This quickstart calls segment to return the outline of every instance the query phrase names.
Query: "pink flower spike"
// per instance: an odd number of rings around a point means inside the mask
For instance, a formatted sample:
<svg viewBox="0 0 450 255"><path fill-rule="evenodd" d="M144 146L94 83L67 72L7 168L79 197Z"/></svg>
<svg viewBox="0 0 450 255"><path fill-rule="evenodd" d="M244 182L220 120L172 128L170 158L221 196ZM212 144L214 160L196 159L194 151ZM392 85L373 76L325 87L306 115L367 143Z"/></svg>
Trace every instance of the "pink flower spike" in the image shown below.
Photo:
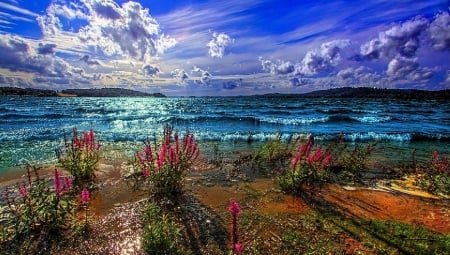
<svg viewBox="0 0 450 255"><path fill-rule="evenodd" d="M142 172L142 174L145 176L143 177L148 177L149 175L149 170L146 168L144 168Z"/></svg>
<svg viewBox="0 0 450 255"><path fill-rule="evenodd" d="M237 254L241 254L244 250L245 249L244 245L240 244L241 243L237 243L235 244L234 245L234 249L236 253Z"/></svg>
<svg viewBox="0 0 450 255"><path fill-rule="evenodd" d="M63 189L60 176L59 172L57 168L55 168L54 175L54 184L55 190L58 195L62 195L61 194L63 190Z"/></svg>
<svg viewBox="0 0 450 255"><path fill-rule="evenodd" d="M19 193L22 198L26 197L28 194L27 186L24 184L26 183L22 184L23 185L19 186Z"/></svg>
<svg viewBox="0 0 450 255"><path fill-rule="evenodd" d="M174 135L175 145L175 150L177 154L179 151L179 137L177 131Z"/></svg>
<svg viewBox="0 0 450 255"><path fill-rule="evenodd" d="M81 193L81 198L82 204L87 204L90 200L90 195L89 191L85 188L84 188Z"/></svg>
<svg viewBox="0 0 450 255"><path fill-rule="evenodd" d="M320 148L318 148L315 152L312 158L312 161L316 162L319 161L322 156L323 152L322 154L322 149Z"/></svg>
<svg viewBox="0 0 450 255"><path fill-rule="evenodd" d="M146 158L147 163L148 162L152 162L153 161L152 154L152 150L150 146L150 144L147 144L144 150Z"/></svg>
<svg viewBox="0 0 450 255"><path fill-rule="evenodd" d="M71 191L72 187L72 182L70 178L71 177L66 177L68 176L64 177L64 180L65 188L67 191Z"/></svg>
<svg viewBox="0 0 450 255"><path fill-rule="evenodd" d="M228 208L227 208L228 210L232 215L238 217L241 211L241 209L239 203L235 200L230 200L230 202Z"/></svg>
<svg viewBox="0 0 450 255"><path fill-rule="evenodd" d="M325 167L323 168L330 166L331 164L331 163L333 156L332 154L328 154L324 159L322 163L322 167Z"/></svg>
<svg viewBox="0 0 450 255"><path fill-rule="evenodd" d="M439 151L435 150L434 152L433 150L432 157L433 159L437 159L439 156Z"/></svg>

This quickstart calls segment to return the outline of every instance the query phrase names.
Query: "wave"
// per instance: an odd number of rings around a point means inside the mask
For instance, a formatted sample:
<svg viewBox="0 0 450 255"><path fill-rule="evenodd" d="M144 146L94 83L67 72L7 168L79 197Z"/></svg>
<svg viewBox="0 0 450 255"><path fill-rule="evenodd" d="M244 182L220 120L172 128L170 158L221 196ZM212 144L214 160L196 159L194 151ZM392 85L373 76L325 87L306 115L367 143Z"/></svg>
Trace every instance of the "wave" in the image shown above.
<svg viewBox="0 0 450 255"><path fill-rule="evenodd" d="M388 116L365 116L363 117L352 117L355 119L359 121L359 122L366 123L373 123L386 122L392 120L392 118Z"/></svg>
<svg viewBox="0 0 450 255"><path fill-rule="evenodd" d="M359 132L355 133L344 134L344 140L352 142L382 141L404 143L422 141L450 141L450 135L439 134L411 133L387 133L365 132ZM307 133L282 133L284 134L269 132L266 133L262 132L255 133L249 132L238 132L234 133L228 133L224 134L220 133L202 133L196 134L198 140L211 141L234 142L262 142L282 138L280 139L285 141L298 138L305 139L311 134ZM315 140L326 141L337 141L337 134L314 134Z"/></svg>
<svg viewBox="0 0 450 255"><path fill-rule="evenodd" d="M14 113L11 113L7 114L0 114L0 118L8 120L21 119L37 119L35 118L44 119L59 119L64 118L71 117L70 115L54 113L44 114L22 114Z"/></svg>
<svg viewBox="0 0 450 255"><path fill-rule="evenodd" d="M310 125L318 123L373 123L386 122L392 120L392 118L388 116L366 116L360 117L343 115L321 116L287 117L275 117L255 116L233 116L229 115L225 116L219 115L204 115L198 116L186 115L184 116L161 116L157 117L153 116L128 116L111 118L106 120L122 125L126 122L135 122L137 123L142 122L158 124L159 123L166 123L175 125L211 123L234 123L242 125L243 124L255 126L266 124L272 124L288 126L293 126Z"/></svg>

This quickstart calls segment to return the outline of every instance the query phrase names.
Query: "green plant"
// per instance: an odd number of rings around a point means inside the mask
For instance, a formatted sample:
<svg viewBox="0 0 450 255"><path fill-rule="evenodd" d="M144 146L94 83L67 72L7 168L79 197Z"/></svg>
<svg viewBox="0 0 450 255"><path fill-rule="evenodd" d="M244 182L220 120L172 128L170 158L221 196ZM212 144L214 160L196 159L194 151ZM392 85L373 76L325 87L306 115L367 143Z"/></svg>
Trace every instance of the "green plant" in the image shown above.
<svg viewBox="0 0 450 255"><path fill-rule="evenodd" d="M135 157L130 163L131 167L131 172L126 178L133 181L133 187L137 188L143 185L149 189L152 195L157 196L174 196L182 192L185 178L193 165L199 154L199 150L198 145L195 141L194 135L187 132L182 141L179 140L178 133L173 134L173 130L170 126L166 126L164 130L163 139L159 149L154 146L155 152L152 148L149 139L146 140L144 151L136 152Z"/></svg>
<svg viewBox="0 0 450 255"><path fill-rule="evenodd" d="M292 156L292 152L297 144L299 139L284 141L282 140L282 136L278 135L276 139L265 142L252 156L252 168L257 171L261 174L273 173L277 171L286 167L285 161Z"/></svg>
<svg viewBox="0 0 450 255"><path fill-rule="evenodd" d="M16 189L9 187L3 192L3 198L6 202L6 206L2 211L3 226L2 232L6 233L4 241L25 241L33 237L45 236L49 234L57 234L65 230L70 229L74 222L74 213L76 202L72 194L72 185L70 177L62 177L58 169L54 169L53 179L50 181L40 177L36 167L27 166L27 182L17 182ZM34 177L31 175L33 170Z"/></svg>
<svg viewBox="0 0 450 255"><path fill-rule="evenodd" d="M306 144L301 144L297 152L292 159L289 169L282 175L278 178L278 182L282 190L291 193L295 193L301 190L306 185L314 185L328 180L330 173L328 169L332 162L333 156L330 152L330 147L323 151L321 147L316 148L313 152L314 142L314 138L311 134Z"/></svg>
<svg viewBox="0 0 450 255"><path fill-rule="evenodd" d="M76 128L73 129L73 136L70 142L64 134L64 147L56 150L58 160L62 167L70 173L74 178L74 182L77 186L94 181L95 179L95 171L98 165L100 152L100 144L96 139L93 130L83 132L83 134L79 136Z"/></svg>
<svg viewBox="0 0 450 255"><path fill-rule="evenodd" d="M416 183L421 187L432 193L437 194L443 194L450 195L450 163L448 158L440 155L438 151L434 151L432 154L431 161L426 164L426 165L421 167L421 173L416 175Z"/></svg>
<svg viewBox="0 0 450 255"><path fill-rule="evenodd" d="M350 148L347 143L344 142L343 137L344 136L341 132L338 136L338 142L331 146L334 157L333 163L331 169L337 172L341 171L345 171L349 172L355 176L359 178L361 177L361 171L368 169L369 157L375 148L376 144L369 144L366 146L364 146L357 144Z"/></svg>
<svg viewBox="0 0 450 255"><path fill-rule="evenodd" d="M155 203L150 203L146 205L144 212L143 243L143 250L148 254L178 254L178 241L181 235L181 228L177 225L175 221L170 215L163 212Z"/></svg>

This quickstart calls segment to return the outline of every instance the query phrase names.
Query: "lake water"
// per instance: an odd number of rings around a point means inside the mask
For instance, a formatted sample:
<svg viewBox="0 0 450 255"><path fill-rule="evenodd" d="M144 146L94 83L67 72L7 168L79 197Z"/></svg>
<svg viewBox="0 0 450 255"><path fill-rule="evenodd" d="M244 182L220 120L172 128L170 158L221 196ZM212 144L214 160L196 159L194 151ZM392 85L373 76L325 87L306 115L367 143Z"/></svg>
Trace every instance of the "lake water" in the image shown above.
<svg viewBox="0 0 450 255"><path fill-rule="evenodd" d="M101 142L111 151L124 151L124 155L132 155L131 149L147 137L161 134L165 124L169 124L182 133L188 130L194 133L199 143L238 144L245 146L275 138L281 133L284 140L296 135L306 136L312 133L318 140L334 140L341 131L348 142L362 142L377 141L387 147L407 151L415 147L425 148L426 154L435 148L448 153L450 142L450 102L435 100L426 101L367 99L302 99L256 98L247 97L237 98L69 98L53 97L49 98L27 97L0 97L0 174L28 163L37 164L55 164L54 150L61 145L64 132L69 133L76 126L80 131L94 129Z"/></svg>

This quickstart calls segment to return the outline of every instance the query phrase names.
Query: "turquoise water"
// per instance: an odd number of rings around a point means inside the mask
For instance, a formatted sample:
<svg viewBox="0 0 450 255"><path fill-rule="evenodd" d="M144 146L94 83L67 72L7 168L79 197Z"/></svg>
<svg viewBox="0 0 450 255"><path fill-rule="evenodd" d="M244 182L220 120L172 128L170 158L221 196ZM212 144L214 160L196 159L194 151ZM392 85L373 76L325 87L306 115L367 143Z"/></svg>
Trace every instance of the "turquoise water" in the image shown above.
<svg viewBox="0 0 450 255"><path fill-rule="evenodd" d="M251 146L275 137L281 133L284 139L299 135L306 136L312 133L319 140L333 140L341 131L348 142L360 142L377 141L387 148L405 153L418 146L427 150L438 149L447 153L450 143L450 102L436 100L424 101L357 99L301 99L257 98L246 97L238 98L65 98L53 97L49 98L27 97L0 97L0 173L27 163L40 164L55 164L54 150L61 145L64 132L69 133L75 126L80 130L94 129L98 137L109 150L123 150L117 154L127 155L148 136L153 137L162 133L164 125L169 124L181 132L192 131L199 141L206 144L217 143L245 146Z"/></svg>

